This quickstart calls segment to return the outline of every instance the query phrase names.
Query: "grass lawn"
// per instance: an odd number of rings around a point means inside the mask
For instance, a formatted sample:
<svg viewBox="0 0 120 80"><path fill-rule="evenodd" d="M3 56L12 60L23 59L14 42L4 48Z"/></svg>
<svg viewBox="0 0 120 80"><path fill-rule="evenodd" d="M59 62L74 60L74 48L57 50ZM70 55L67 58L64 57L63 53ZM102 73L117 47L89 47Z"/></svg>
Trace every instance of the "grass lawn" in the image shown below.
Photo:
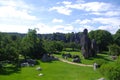
<svg viewBox="0 0 120 80"><path fill-rule="evenodd" d="M7 75L0 75L0 80L95 80L102 77L99 73L98 71L94 71L93 68L89 67L82 67L70 64L64 63L65 62L56 61L52 61L54 62L46 63L40 62L40 65L38 65L34 67L26 67L21 69L21 71ZM36 67L40 66L42 67L42 71L38 71L37 72ZM38 76L39 73L43 73L43 76Z"/></svg>
<svg viewBox="0 0 120 80"><path fill-rule="evenodd" d="M81 60L81 63L84 64L93 64L96 59L102 59L108 62L114 61L110 58L109 54L108 56L106 52L100 54L99 52L95 58L93 58L93 57L88 59L84 59L84 58L81 53L80 51L72 51L69 47L68 50L60 52L62 53L60 54L53 54L57 57L62 58L61 54L65 53L63 54L68 53L70 53L72 55L79 55ZM69 58L66 60L71 61L72 61L72 58Z"/></svg>
<svg viewBox="0 0 120 80"><path fill-rule="evenodd" d="M21 70L20 71L5 75L0 75L0 80L96 80L102 77L98 70L94 71L92 67L84 67L70 64L59 61L48 62L44 63L40 61L39 60L40 64L34 67L27 67L21 68ZM106 54L97 54L97 57L88 59L84 59L81 53L79 52L81 51L73 51L69 50L67 51L63 51L59 54L56 54L54 55L60 58L62 58L61 54L62 54L62 53L66 53L68 52L73 55L77 55L76 54L80 56L82 64L93 64L94 60L99 59L103 59L109 62L111 62L112 61L108 55ZM41 68L42 66L42 71L37 71L36 68L40 66ZM44 75L42 76L38 76L38 74L39 74L41 73ZM71 61L73 60L69 58L68 60Z"/></svg>

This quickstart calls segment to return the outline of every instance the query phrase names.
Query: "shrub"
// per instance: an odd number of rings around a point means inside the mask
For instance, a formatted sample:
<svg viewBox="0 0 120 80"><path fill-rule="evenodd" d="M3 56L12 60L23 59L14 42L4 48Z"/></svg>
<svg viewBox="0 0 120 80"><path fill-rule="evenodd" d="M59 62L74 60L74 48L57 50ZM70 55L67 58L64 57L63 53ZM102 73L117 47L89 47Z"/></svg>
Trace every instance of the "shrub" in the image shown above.
<svg viewBox="0 0 120 80"><path fill-rule="evenodd" d="M120 80L120 65L118 65L115 63L110 63L112 64L108 63L110 64L105 64L101 66L99 70L101 74L107 78L109 80Z"/></svg>
<svg viewBox="0 0 120 80"><path fill-rule="evenodd" d="M101 74L107 78L109 80L120 80L120 64L119 66L120 62L120 55L117 60L116 61L116 62L102 65L99 70Z"/></svg>

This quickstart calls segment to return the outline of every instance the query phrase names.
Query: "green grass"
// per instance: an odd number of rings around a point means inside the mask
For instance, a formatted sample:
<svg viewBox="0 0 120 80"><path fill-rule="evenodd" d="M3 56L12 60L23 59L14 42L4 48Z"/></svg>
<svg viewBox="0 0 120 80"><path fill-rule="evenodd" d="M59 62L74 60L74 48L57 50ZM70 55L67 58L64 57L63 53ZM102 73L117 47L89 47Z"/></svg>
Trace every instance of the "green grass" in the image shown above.
<svg viewBox="0 0 120 80"><path fill-rule="evenodd" d="M58 61L49 62L45 63L39 61L40 63L40 64L34 67L25 67L20 69L22 70L18 71L14 71L10 73L12 74L0 75L0 80L97 80L97 79L102 77L99 72L98 70L94 71L92 67L84 67L70 64ZM73 51L69 49L66 51L62 51L61 54L54 54L56 55L55 56L62 58L62 56L60 55L63 53L69 52L70 54L75 55L76 55L76 54L80 56L81 60L82 63L85 64L93 64L94 60L99 59L103 59L109 62L111 62L112 61L108 55L106 54L97 54L97 57L96 58L84 59L80 52L81 51ZM37 67L39 66L42 67L42 71L37 71L36 68ZM42 76L38 76L38 74L39 74L41 73L44 75ZM67 59L70 61L73 59Z"/></svg>
<svg viewBox="0 0 120 80"><path fill-rule="evenodd" d="M54 62L46 63L40 62L40 65L38 65L34 67L26 67L21 69L21 71L7 75L0 75L0 80L95 80L101 77L101 76L98 71L94 71L93 68L89 67L82 67L74 65L68 64L63 62L57 61L52 61ZM36 68L37 66L41 66L42 67L42 71L37 71ZM44 75L42 76L38 76L39 73L43 73Z"/></svg>
<svg viewBox="0 0 120 80"><path fill-rule="evenodd" d="M48 63L44 64L42 64L40 65L44 67L43 73L44 73L46 77L42 77L41 79L45 80L57 80L55 79L60 80L69 80L67 79L72 80L82 80L80 79L85 80L94 80L100 77L100 75L97 71L93 71L93 68L86 67L82 67L69 64L61 62L56 61L52 63L49 63L49 67L48 68ZM49 72L47 71L52 70ZM47 76L47 79L46 78Z"/></svg>
<svg viewBox="0 0 120 80"><path fill-rule="evenodd" d="M84 58L81 53L80 51L73 51L68 48L66 51L63 51L62 50L61 54L57 54L53 54L57 57L62 58L62 56L60 55L64 53L65 54L66 53L70 53L72 55L79 55L81 60L81 63L84 64L93 64L96 59L102 59L108 62L109 62L113 61L107 53L108 52L101 53L103 54L98 53L96 57L94 59L93 57L88 59L84 59ZM71 61L72 61L72 58L69 58L66 60Z"/></svg>

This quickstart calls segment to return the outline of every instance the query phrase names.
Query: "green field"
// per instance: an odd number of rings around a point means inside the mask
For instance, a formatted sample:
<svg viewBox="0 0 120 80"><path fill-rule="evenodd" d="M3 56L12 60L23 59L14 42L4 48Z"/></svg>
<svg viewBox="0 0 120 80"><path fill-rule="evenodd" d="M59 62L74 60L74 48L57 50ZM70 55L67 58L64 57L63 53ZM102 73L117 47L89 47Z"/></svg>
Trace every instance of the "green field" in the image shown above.
<svg viewBox="0 0 120 80"><path fill-rule="evenodd" d="M92 57L88 59L84 59L84 58L81 53L81 51L73 51L69 48L66 49L68 50L63 51L59 54L53 54L57 57L62 58L61 54L65 53L63 54L70 53L72 55L79 55L81 60L81 63L84 64L91 64L92 65L93 64L95 60L100 59L104 60L108 62L112 62L113 61L107 53L108 52L98 53L96 57ZM71 61L72 61L72 58L69 58L66 60Z"/></svg>
<svg viewBox="0 0 120 80"><path fill-rule="evenodd" d="M38 61L39 63L39 64L33 67L27 67L21 68L21 70L19 71L4 75L0 75L0 80L96 80L102 77L103 77L99 72L98 70L94 71L92 67L86 67L70 64L63 62L59 61L45 62ZM81 59L81 63L84 64L93 64L94 60L99 59L104 59L106 61L111 62L111 61L110 57L106 54L97 54L97 56L95 58L85 59L83 57L80 53L80 51L71 51L67 50L69 51L63 51L59 54L54 54L54 56L61 58L62 58L61 54L63 53L67 53L68 52L73 55L79 55ZM36 68L38 67L42 67L42 70L41 71L37 71ZM38 74L39 74L41 73L44 75L42 76L38 76ZM69 61L73 60L69 58L70 59L66 59Z"/></svg>
<svg viewBox="0 0 120 80"><path fill-rule="evenodd" d="M0 80L95 80L102 77L99 73L98 71L94 71L93 68L89 67L82 67L70 64L64 63L65 62L56 61L52 61L54 62L46 63L40 62L40 65L38 65L34 67L26 67L21 69L21 71L14 73L12 73L8 75L0 75ZM42 67L42 71L37 71L36 68L37 67L39 66ZM41 73L44 75L42 76L38 76L39 73Z"/></svg>

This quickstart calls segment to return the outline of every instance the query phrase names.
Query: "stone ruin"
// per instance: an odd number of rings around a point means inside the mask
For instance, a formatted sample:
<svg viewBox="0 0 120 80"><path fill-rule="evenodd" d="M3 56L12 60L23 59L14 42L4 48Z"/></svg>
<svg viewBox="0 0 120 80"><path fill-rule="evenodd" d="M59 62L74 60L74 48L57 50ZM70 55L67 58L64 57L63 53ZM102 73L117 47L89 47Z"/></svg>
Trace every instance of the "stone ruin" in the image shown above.
<svg viewBox="0 0 120 80"><path fill-rule="evenodd" d="M20 66L22 67L26 67L31 66L32 67L36 65L37 63L37 61L33 59L27 59L25 60L26 59L20 61Z"/></svg>
<svg viewBox="0 0 120 80"><path fill-rule="evenodd" d="M77 55L73 55L73 59L72 62L80 63L81 61L80 57Z"/></svg>
<svg viewBox="0 0 120 80"><path fill-rule="evenodd" d="M62 57L62 58L67 59L68 58L72 58L72 62L80 63L81 61L80 57L78 56L80 55L71 55L70 53L66 53L64 54L63 52Z"/></svg>
<svg viewBox="0 0 120 80"><path fill-rule="evenodd" d="M71 58L72 58L72 55L69 53L64 54L63 52L62 56L64 59Z"/></svg>
<svg viewBox="0 0 120 80"><path fill-rule="evenodd" d="M44 54L42 58L40 59L44 62L48 62L57 60L59 59L50 54Z"/></svg>
<svg viewBox="0 0 120 80"><path fill-rule="evenodd" d="M97 51L97 45L95 40L93 39L92 41L88 36L88 30L86 29L85 28L82 34L81 33L81 38L80 42L82 53L84 57L85 58L94 57L96 55Z"/></svg>

